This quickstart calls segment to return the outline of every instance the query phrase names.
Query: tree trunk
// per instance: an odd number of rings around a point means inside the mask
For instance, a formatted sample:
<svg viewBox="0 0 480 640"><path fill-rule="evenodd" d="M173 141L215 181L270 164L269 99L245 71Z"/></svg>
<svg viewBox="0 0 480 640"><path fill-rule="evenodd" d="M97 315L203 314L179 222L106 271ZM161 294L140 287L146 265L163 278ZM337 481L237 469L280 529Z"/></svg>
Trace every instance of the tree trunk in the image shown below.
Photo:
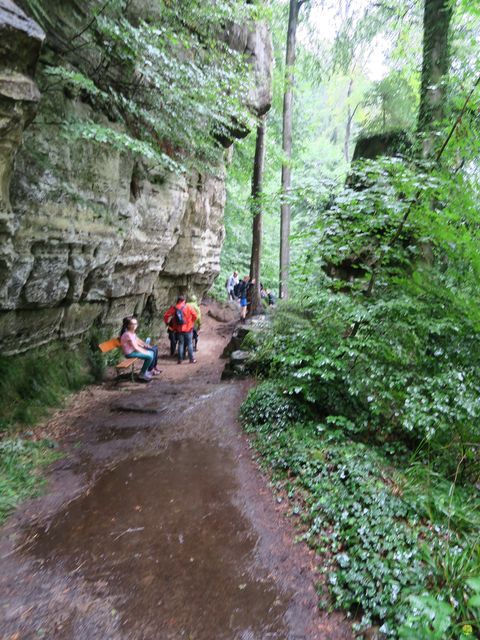
<svg viewBox="0 0 480 640"><path fill-rule="evenodd" d="M428 133L434 123L442 120L444 116L444 106L446 95L446 79L449 69L449 50L448 43L449 27L452 15L452 7L451 0L425 0L424 11L423 36L423 56L418 127L419 132ZM426 135L423 147L424 155L431 155L434 144L434 137Z"/></svg>
<svg viewBox="0 0 480 640"><path fill-rule="evenodd" d="M262 237L263 226L262 203L262 188L265 154L265 128L266 130L265 116L262 116L257 127L255 155L253 169L251 197L252 195L252 211L253 215L251 260L250 267L250 276L252 281L255 280L252 297L250 313L254 315L262 312L262 305L260 293L261 263Z"/></svg>
<svg viewBox="0 0 480 640"><path fill-rule="evenodd" d="M282 146L283 154L281 178L281 195L282 199L281 208L280 253L280 269L279 298L288 298L288 287L290 252L289 242L291 209L288 199L291 187L292 126L294 70L297 26L299 9L303 2L296 0L290 0L289 16L287 36L285 78L283 109L283 135Z"/></svg>
<svg viewBox="0 0 480 640"><path fill-rule="evenodd" d="M350 161L350 154L349 150L350 146L351 128L353 117L350 101L351 96L353 87L353 79L350 79L347 92L347 119L345 132L344 147L344 154L345 160L348 164Z"/></svg>

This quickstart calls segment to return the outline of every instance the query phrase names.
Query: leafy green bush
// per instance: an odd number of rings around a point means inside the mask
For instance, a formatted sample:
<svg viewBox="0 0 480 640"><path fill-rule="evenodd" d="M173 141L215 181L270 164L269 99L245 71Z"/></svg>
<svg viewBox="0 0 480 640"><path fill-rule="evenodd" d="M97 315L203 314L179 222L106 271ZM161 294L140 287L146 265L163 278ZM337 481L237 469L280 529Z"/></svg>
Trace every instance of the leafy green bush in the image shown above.
<svg viewBox="0 0 480 640"><path fill-rule="evenodd" d="M480 574L479 538L480 512L478 485L480 478L480 335L478 187L475 177L464 173L453 181L448 167L434 167L404 158L387 158L356 164L344 188L303 198L298 192L298 259L292 271L292 300L278 304L271 328L259 336L252 358L258 375L267 378L271 396L287 397L303 411L309 407L310 419L286 421L250 403L247 423L256 433L255 444L274 473L298 500L309 544L335 561L329 569L329 587L335 602L356 616L359 632L373 624L387 637L449 640L480 633L478 603L471 586Z"/></svg>
<svg viewBox="0 0 480 640"><path fill-rule="evenodd" d="M264 383L251 390L241 409L241 418L247 430L254 431L259 427L275 425L275 430L282 430L288 425L295 422L300 421L306 416L306 411L297 403L274 384L268 383Z"/></svg>
<svg viewBox="0 0 480 640"><path fill-rule="evenodd" d="M478 631L480 616L480 577L466 579L464 592L465 596L464 602L450 604L446 600L437 598L427 594L410 597L411 611L405 623L399 629L399 638L405 640L442 640L453 637L462 640L474 640L474 626ZM454 618L458 618L458 604L468 617L456 623Z"/></svg>
<svg viewBox="0 0 480 640"><path fill-rule="evenodd" d="M364 301L323 290L279 309L275 315L272 331L262 335L254 357L260 374L279 378L288 392L315 406L315 410L325 416L337 416L348 425L348 432L365 441L387 442L401 441L413 448L424 442L436 450L435 463L452 475L458 472L471 479L478 477L479 470L474 442L478 441L480 417L478 365L480 361L480 345L475 326L455 299L441 289L440 278L435 288L424 280L419 272L416 282L407 290L399 285L391 289L388 296ZM355 338L345 337L345 333L359 317L363 323Z"/></svg>
<svg viewBox="0 0 480 640"><path fill-rule="evenodd" d="M261 403L249 402L248 429L256 428L256 445L277 477L286 476L294 494L302 495L303 517L309 529L305 537L317 551L330 553L335 563L329 570L329 588L335 602L356 617L359 632L374 624L388 637L398 637L399 629L409 629L411 638L463 638L463 625L470 625L475 633L480 633L479 612L470 606L468 581L480 575L478 532L480 517L478 494L471 481L478 481L478 369L479 357L476 324L464 311L463 300L451 295L438 273L437 287L427 286L420 273L407 286L404 281L392 285L387 294L368 300L337 294L325 289L278 307L271 330L260 335L254 357L259 373L271 379L259 387L268 389L273 401L288 398L304 412L307 405L318 422L276 420L276 415L263 412ZM347 337L349 329L358 317L362 321L356 337Z"/></svg>
<svg viewBox="0 0 480 640"><path fill-rule="evenodd" d="M452 631L462 624L471 624L476 631L480 629L478 613L466 604L470 599L467 580L480 574L480 559L474 531L467 529L470 535L466 535L463 519L450 519L446 527L445 513L427 513L420 496L414 501L416 475L409 473L408 460L390 447L377 447L354 441L346 437L342 425L292 419L296 409L284 407L285 397L272 381L252 391L242 410L242 417L248 431L255 429L255 445L273 471L274 479L286 488L291 497L298 497L296 509L307 528L303 538L322 555L329 572L328 584L336 605L348 610L357 620L355 627L360 632L373 625L380 626L385 637L396 637L401 624L418 631L422 619L414 616L416 600L409 597L422 598L428 591L443 612L442 603L456 603L448 617L452 637L462 637ZM439 503L448 504L452 492L451 484L443 482L437 488ZM467 504L474 504L476 492L465 488L459 494ZM277 415L270 408L275 401L280 408ZM264 411L264 401L269 411Z"/></svg>

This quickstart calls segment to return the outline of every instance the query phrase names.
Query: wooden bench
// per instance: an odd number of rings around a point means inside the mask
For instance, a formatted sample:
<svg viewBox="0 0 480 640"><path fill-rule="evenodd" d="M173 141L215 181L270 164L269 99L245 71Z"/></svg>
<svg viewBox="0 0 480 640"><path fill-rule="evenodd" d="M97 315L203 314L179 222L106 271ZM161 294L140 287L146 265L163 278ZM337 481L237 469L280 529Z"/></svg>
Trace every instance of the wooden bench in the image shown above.
<svg viewBox="0 0 480 640"><path fill-rule="evenodd" d="M139 358L127 358L115 365L117 379L124 374L130 373L132 381L134 376L135 367L143 365L143 360ZM98 345L99 348L102 353L107 353L122 346L119 338L113 338Z"/></svg>

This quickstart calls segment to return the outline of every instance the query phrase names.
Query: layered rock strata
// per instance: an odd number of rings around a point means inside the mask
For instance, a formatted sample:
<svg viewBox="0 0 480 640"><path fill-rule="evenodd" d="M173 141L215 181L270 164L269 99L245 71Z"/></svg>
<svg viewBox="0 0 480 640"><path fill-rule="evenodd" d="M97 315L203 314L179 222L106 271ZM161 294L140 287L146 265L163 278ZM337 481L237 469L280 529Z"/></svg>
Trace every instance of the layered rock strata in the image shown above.
<svg viewBox="0 0 480 640"><path fill-rule="evenodd" d="M116 328L124 315L135 313L158 322L163 309L179 291L193 291L200 296L209 288L219 271L219 259L224 234L223 219L225 192L223 169L216 175L193 173L187 176L166 173L145 165L131 154L81 140L73 142L64 138L58 123L67 114L98 121L104 116L93 112L88 102L59 92L45 93L41 98L35 83L35 67L44 36L40 28L9 0L0 0L0 193L0 348L3 355L17 353L57 339L79 340L94 324ZM250 108L260 114L268 110L271 97L271 46L269 34L262 24L252 28L235 28L230 35L236 47L250 56L255 73L255 85L247 99ZM55 64L56 49L54 34L48 33L46 53ZM66 28L64 21L69 14L68 3L62 7L62 32L56 35L63 40ZM72 15L78 21L79 13L72 10L77 3L71 0ZM138 10L147 4L137 1Z"/></svg>

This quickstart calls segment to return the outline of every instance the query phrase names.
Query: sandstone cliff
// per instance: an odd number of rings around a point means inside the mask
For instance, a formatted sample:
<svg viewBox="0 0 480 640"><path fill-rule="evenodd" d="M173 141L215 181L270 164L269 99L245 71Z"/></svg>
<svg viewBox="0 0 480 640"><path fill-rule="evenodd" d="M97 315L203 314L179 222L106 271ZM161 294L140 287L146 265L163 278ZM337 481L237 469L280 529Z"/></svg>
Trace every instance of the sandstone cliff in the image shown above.
<svg viewBox="0 0 480 640"><path fill-rule="evenodd" d="M93 116L91 104L67 93L40 96L35 80L43 68L37 62L44 35L40 27L10 0L0 0L0 349L7 355L58 339L79 340L93 325L117 327L121 318L130 312L157 320L162 309L182 289L204 294L219 271L219 258L224 235L223 218L225 191L222 169L215 175L193 173L181 176L149 167L128 152L98 146L83 140L73 142L64 138L57 122L68 112L85 119ZM269 107L271 96L271 45L268 30L262 25L231 27L228 36L232 45L250 57L255 73L255 85L246 100L252 110L263 114ZM86 21L84 12L75 0L58 4L52 0L52 24L62 25L58 32L48 33L41 55L54 65L59 54L56 39L65 39L70 29ZM138 0L134 9L145 12L150 3Z"/></svg>

